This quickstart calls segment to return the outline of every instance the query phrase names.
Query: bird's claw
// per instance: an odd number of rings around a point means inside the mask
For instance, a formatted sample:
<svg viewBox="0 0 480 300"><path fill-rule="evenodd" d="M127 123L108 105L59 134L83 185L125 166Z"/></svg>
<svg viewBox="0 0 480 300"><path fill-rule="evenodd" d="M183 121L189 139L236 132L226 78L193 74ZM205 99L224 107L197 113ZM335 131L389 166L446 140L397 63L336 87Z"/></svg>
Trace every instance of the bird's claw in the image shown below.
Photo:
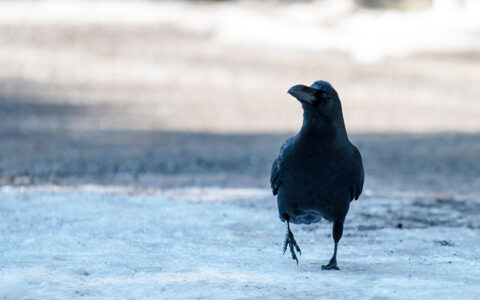
<svg viewBox="0 0 480 300"><path fill-rule="evenodd" d="M290 230L286 235L285 238L283 250L283 254L285 254L288 245L292 256L292 260L296 260L298 266L298 260L295 250L297 251L299 255L301 255L301 251L297 243L294 238L293 234Z"/></svg>
<svg viewBox="0 0 480 300"><path fill-rule="evenodd" d="M338 266L337 265L336 260L332 259L327 265L322 265L321 269L324 270L339 270Z"/></svg>

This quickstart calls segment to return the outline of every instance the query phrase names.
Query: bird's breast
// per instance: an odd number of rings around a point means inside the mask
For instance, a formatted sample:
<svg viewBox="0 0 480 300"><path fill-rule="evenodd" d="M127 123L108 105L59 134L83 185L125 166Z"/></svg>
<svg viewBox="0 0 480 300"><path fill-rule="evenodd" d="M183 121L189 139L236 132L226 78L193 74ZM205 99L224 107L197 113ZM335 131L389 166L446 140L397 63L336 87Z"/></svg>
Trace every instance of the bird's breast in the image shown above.
<svg viewBox="0 0 480 300"><path fill-rule="evenodd" d="M302 224L308 224L318 222L322 218L332 220L344 217L348 211L349 201L349 191L348 186L340 173L324 168L318 167L313 164L302 168L298 168L289 170L283 180L279 191L277 200L280 214L286 214L290 216L292 222Z"/></svg>

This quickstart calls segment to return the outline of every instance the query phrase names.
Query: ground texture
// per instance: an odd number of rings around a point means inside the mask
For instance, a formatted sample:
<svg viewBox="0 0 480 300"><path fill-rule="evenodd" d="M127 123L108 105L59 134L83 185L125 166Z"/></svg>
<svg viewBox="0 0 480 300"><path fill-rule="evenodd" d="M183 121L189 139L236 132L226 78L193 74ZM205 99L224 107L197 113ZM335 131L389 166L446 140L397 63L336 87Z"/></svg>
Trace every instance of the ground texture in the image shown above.
<svg viewBox="0 0 480 300"><path fill-rule="evenodd" d="M302 251L298 267L287 253L282 257L284 227L277 217L274 200L269 191L260 189L186 188L164 191L141 192L127 189L85 186L70 189L32 188L24 190L5 188L1 191L0 249L2 256L0 263L0 295L5 299L67 299L84 297L89 299L188 298L250 299L260 297L297 299L331 297L346 299L371 298L405 299L422 297L440 299L462 298L475 299L480 292L479 220L480 202L437 198L365 197L352 205L340 246L338 260L341 271L321 271L321 265L327 263L332 253L331 223L325 222L312 226L291 226Z"/></svg>

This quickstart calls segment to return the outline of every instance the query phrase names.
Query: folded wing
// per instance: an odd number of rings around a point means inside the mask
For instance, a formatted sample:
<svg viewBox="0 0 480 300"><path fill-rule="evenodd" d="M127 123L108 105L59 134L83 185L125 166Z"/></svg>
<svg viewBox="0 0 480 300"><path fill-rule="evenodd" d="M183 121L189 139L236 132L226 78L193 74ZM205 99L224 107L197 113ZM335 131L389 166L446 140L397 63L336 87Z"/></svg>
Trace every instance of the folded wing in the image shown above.
<svg viewBox="0 0 480 300"><path fill-rule="evenodd" d="M351 194L351 200L357 200L361 194L363 189L364 179L364 172L362 159L361 155L359 151L356 147L352 145L354 149L354 155L353 178L350 190Z"/></svg>
<svg viewBox="0 0 480 300"><path fill-rule="evenodd" d="M281 184L282 166L286 153L288 153L289 149L293 142L294 137L291 137L285 141L280 150L278 157L274 160L271 171L271 176L270 181L273 194L273 195L277 195L278 191L279 188Z"/></svg>

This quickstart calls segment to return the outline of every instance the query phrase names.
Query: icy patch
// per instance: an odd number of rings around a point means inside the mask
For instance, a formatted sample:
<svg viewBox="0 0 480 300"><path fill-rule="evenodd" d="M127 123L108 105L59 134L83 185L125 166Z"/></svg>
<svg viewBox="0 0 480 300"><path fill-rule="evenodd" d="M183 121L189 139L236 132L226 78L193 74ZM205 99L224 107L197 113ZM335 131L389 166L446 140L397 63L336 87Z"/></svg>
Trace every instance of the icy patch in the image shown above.
<svg viewBox="0 0 480 300"><path fill-rule="evenodd" d="M387 199L365 198L353 203L339 249L339 272L321 272L321 265L327 262L332 253L331 224L326 222L311 226L291 226L302 251L299 267L288 255L282 256L284 225L279 221L276 210L261 203L275 201L267 190L210 188L161 191L150 195L110 192L92 186L87 190L35 190L3 189L0 194L0 299L69 299L83 296L89 299L117 298L168 299L214 298L229 299L266 297L275 299L284 297L353 299L382 297L397 298L474 299L480 292L480 263L478 230L455 222L452 227L443 225L399 229L389 224L387 215L380 225L379 216L406 209L416 212L421 219L430 210L439 218L443 218L452 204L443 200L444 210L421 204L415 207L413 199ZM446 247L437 241L450 241ZM247 200L257 205L242 205ZM178 200L169 199L178 193ZM458 210L452 217L458 218Z"/></svg>
<svg viewBox="0 0 480 300"><path fill-rule="evenodd" d="M22 278L15 274L7 274L0 276L0 299L8 300L12 300L21 299L27 296L27 289L26 284Z"/></svg>

